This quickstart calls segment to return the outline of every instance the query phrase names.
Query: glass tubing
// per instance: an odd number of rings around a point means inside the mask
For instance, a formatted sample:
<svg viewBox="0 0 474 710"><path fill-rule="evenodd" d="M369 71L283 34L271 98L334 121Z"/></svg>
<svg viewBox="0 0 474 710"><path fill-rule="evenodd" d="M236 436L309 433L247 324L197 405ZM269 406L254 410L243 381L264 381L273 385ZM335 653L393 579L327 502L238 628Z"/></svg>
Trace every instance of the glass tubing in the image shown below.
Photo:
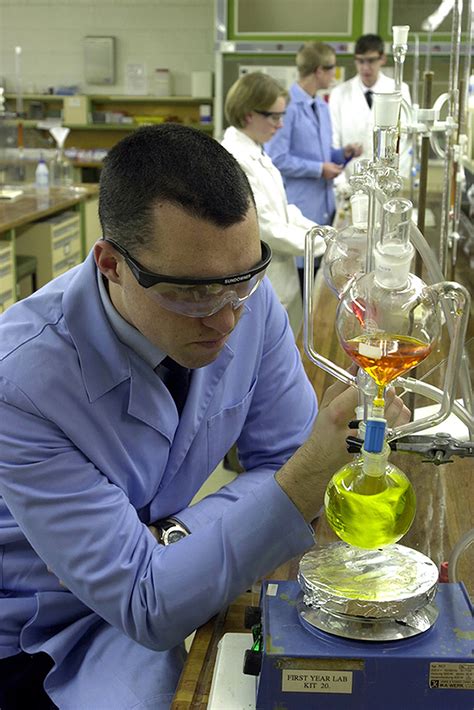
<svg viewBox="0 0 474 710"><path fill-rule="evenodd" d="M426 397L442 404L438 412L416 421L388 430L387 440L389 441L440 423L453 411L468 428L472 436L474 424L472 392L469 375L469 365L464 348L464 343L470 308L470 294L465 288L454 282L445 282L443 273L433 252L413 221L410 226L410 238L415 248L419 253L428 273L428 277L432 284L436 284L445 316L451 343L444 385L441 389L415 378L401 377L396 380L404 389ZM314 241L315 236L325 237L329 228L315 227L306 236L305 253L304 306L304 346L306 354L312 362L333 376L351 386L358 387L357 377L353 375L318 353L313 346L314 339L312 315L313 311L313 289L312 270L307 266L313 263ZM376 209L400 189L401 183L394 178L387 180L388 161L379 158L378 162L363 161L358 182L354 187L367 192L369 196L367 272L372 269L372 260ZM409 27L393 27L393 52L395 63L395 88L400 90L403 76L403 66L407 47L406 43ZM464 406L460 405L452 396L458 371L460 376ZM387 127L376 126L374 131L380 145L380 130ZM448 299L456 304L454 309L449 308Z"/></svg>

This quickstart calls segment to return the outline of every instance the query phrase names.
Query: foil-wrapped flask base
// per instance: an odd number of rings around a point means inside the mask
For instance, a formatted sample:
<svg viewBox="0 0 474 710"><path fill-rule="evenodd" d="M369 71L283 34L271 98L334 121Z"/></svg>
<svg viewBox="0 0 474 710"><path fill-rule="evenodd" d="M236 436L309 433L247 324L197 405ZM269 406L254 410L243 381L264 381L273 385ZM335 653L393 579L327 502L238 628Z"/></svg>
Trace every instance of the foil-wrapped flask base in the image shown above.
<svg viewBox="0 0 474 710"><path fill-rule="evenodd" d="M298 608L301 623L310 631L317 629L339 636L368 641L388 641L411 637L425 631L433 625L438 615L437 607L432 603L437 589L438 570L435 564L422 553L401 545L393 545L377 550L364 550L338 542L312 550L304 555L299 564L298 580L304 596Z"/></svg>

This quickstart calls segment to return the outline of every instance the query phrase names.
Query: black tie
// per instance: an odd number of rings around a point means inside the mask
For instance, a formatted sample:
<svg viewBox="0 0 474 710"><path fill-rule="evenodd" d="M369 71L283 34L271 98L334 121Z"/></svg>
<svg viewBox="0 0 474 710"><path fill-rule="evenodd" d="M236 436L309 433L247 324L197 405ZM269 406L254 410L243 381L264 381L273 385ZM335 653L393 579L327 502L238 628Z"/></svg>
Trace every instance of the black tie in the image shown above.
<svg viewBox="0 0 474 710"><path fill-rule="evenodd" d="M369 91L365 92L365 98L370 109L372 106L372 101L373 91L371 90L367 90Z"/></svg>
<svg viewBox="0 0 474 710"><path fill-rule="evenodd" d="M311 103L311 107L315 116L316 120L316 121L319 125L319 114L316 100Z"/></svg>
<svg viewBox="0 0 474 710"><path fill-rule="evenodd" d="M188 368L183 367L169 357L165 358L156 369L157 372L173 398L177 408L179 415L181 415L187 396L190 382L191 372Z"/></svg>

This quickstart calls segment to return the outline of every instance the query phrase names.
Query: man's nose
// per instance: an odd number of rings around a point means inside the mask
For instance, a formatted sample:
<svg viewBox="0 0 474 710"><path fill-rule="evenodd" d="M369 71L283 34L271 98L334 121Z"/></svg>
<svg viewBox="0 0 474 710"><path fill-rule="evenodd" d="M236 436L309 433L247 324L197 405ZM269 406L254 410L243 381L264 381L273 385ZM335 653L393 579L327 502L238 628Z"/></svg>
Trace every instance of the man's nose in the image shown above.
<svg viewBox="0 0 474 710"><path fill-rule="evenodd" d="M239 309L235 310L229 302L224 307L212 315L202 318L202 321L206 326L215 330L222 336L223 336L232 331L236 323L237 314Z"/></svg>

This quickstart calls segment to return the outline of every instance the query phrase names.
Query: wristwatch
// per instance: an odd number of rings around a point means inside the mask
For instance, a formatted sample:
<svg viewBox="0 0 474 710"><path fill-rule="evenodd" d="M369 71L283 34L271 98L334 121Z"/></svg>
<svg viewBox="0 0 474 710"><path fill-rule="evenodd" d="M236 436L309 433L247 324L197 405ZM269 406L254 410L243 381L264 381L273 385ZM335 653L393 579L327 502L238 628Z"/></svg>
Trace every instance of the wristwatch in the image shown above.
<svg viewBox="0 0 474 710"><path fill-rule="evenodd" d="M190 532L184 525L174 518L168 518L154 523L158 530L160 539L159 540L160 544L167 545L174 543L189 535Z"/></svg>

